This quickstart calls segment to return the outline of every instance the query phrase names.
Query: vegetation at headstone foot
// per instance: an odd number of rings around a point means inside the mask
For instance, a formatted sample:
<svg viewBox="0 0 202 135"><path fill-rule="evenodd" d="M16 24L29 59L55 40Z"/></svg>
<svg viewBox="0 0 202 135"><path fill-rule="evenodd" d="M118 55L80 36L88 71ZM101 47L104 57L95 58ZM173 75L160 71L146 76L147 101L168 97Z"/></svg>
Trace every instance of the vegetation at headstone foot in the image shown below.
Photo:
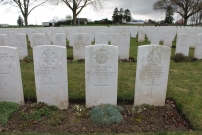
<svg viewBox="0 0 202 135"><path fill-rule="evenodd" d="M0 125L4 125L2 126L6 125L8 120L11 115L19 109L20 105L16 103L8 102L0 102Z"/></svg>
<svg viewBox="0 0 202 135"><path fill-rule="evenodd" d="M123 108L118 106L107 104L103 104L92 108L92 110L90 112L90 116L93 122L99 124L105 124L120 123L123 119L123 115L122 117L121 111L123 111Z"/></svg>
<svg viewBox="0 0 202 135"><path fill-rule="evenodd" d="M197 58L193 58L193 56L186 56L182 53L176 53L174 56L173 55L171 59L175 61L176 62L194 62L199 60Z"/></svg>
<svg viewBox="0 0 202 135"><path fill-rule="evenodd" d="M25 106L20 113L21 113L21 119L29 123L34 123L34 124L43 120L46 120L45 124L57 125L61 123L63 118L65 117L61 114L57 113L58 109L56 106L47 106L46 104L42 103L33 103L35 104L31 104L29 107Z"/></svg>

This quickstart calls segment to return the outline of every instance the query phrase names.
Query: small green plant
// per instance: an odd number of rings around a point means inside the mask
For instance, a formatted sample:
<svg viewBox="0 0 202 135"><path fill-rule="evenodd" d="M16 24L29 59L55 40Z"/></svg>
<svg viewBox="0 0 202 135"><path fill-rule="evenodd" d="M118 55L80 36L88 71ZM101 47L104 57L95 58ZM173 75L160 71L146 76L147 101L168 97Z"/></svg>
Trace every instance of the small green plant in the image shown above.
<svg viewBox="0 0 202 135"><path fill-rule="evenodd" d="M0 125L1 125L5 126L6 125L8 120L11 115L19 109L20 105L16 103L8 102L0 102Z"/></svg>
<svg viewBox="0 0 202 135"><path fill-rule="evenodd" d="M90 116L92 119L94 123L101 124L105 124L120 123L123 119L123 115L122 117L121 111L123 111L123 108L121 107L108 104L104 105L100 105L93 108L90 112Z"/></svg>
<svg viewBox="0 0 202 135"><path fill-rule="evenodd" d="M61 123L61 120L65 117L61 114L57 113L58 108L55 106L48 106L43 103L35 103L30 106L31 107L26 108L21 111L21 119L25 121L34 121L35 123L38 122L43 121L41 120L47 119L46 123L49 124L56 125Z"/></svg>
<svg viewBox="0 0 202 135"><path fill-rule="evenodd" d="M75 118L76 116L75 122L79 122L83 119L87 118L89 115L88 111L89 113L88 109L89 108L87 108L82 105L81 106L79 105L75 105L73 108L75 112Z"/></svg>
<svg viewBox="0 0 202 135"><path fill-rule="evenodd" d="M26 56L23 60L23 62L28 63L34 62L33 61L33 57L31 56Z"/></svg>
<svg viewBox="0 0 202 135"><path fill-rule="evenodd" d="M78 62L78 60L77 59L73 59L72 62Z"/></svg>

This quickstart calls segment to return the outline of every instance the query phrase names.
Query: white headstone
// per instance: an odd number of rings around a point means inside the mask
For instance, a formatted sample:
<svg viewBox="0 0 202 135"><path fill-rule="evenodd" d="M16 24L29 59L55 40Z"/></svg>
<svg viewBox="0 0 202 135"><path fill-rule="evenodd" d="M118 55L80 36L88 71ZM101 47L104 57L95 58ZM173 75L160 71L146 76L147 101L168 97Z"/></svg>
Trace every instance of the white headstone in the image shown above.
<svg viewBox="0 0 202 135"><path fill-rule="evenodd" d="M179 34L177 35L176 48L175 54L180 53L184 54L186 56L190 55L189 54L189 46L187 42L187 34L181 33L183 34Z"/></svg>
<svg viewBox="0 0 202 135"><path fill-rule="evenodd" d="M49 105L54 105L58 107L60 109L67 109L68 107L68 95L67 66L67 59L66 61L67 56L66 51L66 47L51 45L41 45L43 46L38 46L33 48L34 62L35 82L36 86L37 102L43 102Z"/></svg>
<svg viewBox="0 0 202 135"><path fill-rule="evenodd" d="M8 40L8 36L5 34L0 34L0 46L9 46Z"/></svg>
<svg viewBox="0 0 202 135"><path fill-rule="evenodd" d="M30 44L32 48L36 46L44 45L48 44L46 42L46 35L42 33L34 33L33 35L32 33L31 40Z"/></svg>
<svg viewBox="0 0 202 135"><path fill-rule="evenodd" d="M107 33L96 33L95 36L95 44L108 44L109 38L109 34Z"/></svg>
<svg viewBox="0 0 202 135"><path fill-rule="evenodd" d="M145 28L144 27L140 27L138 33L138 42L144 42L145 40Z"/></svg>
<svg viewBox="0 0 202 135"><path fill-rule="evenodd" d="M13 37L11 41L11 46L16 47L18 48L20 60L21 60L27 56L28 56L27 43L26 35L21 33L15 33L17 34L13 34Z"/></svg>
<svg viewBox="0 0 202 135"><path fill-rule="evenodd" d="M73 43L73 59L85 59L85 46L87 45L86 41L87 43L87 34L83 33L79 33L81 34L74 34L73 37L74 40L73 41L74 45Z"/></svg>
<svg viewBox="0 0 202 135"><path fill-rule="evenodd" d="M143 45L145 46L139 46L138 49L136 76L135 93L134 106L139 105L146 104L158 106L164 106L165 102L167 87L169 68L170 62L171 48L165 46L157 45Z"/></svg>
<svg viewBox="0 0 202 135"><path fill-rule="evenodd" d="M202 59L202 34L198 34L197 37L197 42L194 52L194 57L198 59Z"/></svg>
<svg viewBox="0 0 202 135"><path fill-rule="evenodd" d="M0 101L14 102L20 104L20 105L24 105L24 99L22 83L20 67L18 50L14 47L4 46L0 46Z"/></svg>
<svg viewBox="0 0 202 135"><path fill-rule="evenodd" d="M125 59L129 60L130 46L130 34L128 33L119 33L111 35L112 39L111 40L111 45L113 45L118 46L119 50L119 55L118 53L119 59Z"/></svg>
<svg viewBox="0 0 202 135"><path fill-rule="evenodd" d="M155 44L159 45L160 41L160 37L159 32L156 28L155 30L152 30L151 39L151 44Z"/></svg>
<svg viewBox="0 0 202 135"><path fill-rule="evenodd" d="M173 32L170 30L166 30L164 36L164 41L163 45L165 46L172 47L173 36Z"/></svg>
<svg viewBox="0 0 202 135"><path fill-rule="evenodd" d="M109 104L116 105L117 103L117 97L118 77L118 48L117 46L107 45L91 45L85 47L85 74L86 94L86 106L89 107L95 106L103 104Z"/></svg>
<svg viewBox="0 0 202 135"><path fill-rule="evenodd" d="M54 33L52 36L52 43L53 45L57 45L61 46L66 47L66 35L63 33Z"/></svg>

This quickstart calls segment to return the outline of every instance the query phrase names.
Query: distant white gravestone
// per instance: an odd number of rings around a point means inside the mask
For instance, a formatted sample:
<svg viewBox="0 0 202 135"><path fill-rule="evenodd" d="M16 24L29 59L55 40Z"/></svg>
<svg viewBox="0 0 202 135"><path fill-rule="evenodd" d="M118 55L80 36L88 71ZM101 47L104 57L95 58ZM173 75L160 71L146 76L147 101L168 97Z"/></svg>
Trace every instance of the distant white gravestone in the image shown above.
<svg viewBox="0 0 202 135"><path fill-rule="evenodd" d="M190 47L187 41L187 34L183 33L181 34L179 34L177 35L176 48L175 54L180 53L184 54L185 56L189 56L189 49Z"/></svg>
<svg viewBox="0 0 202 135"><path fill-rule="evenodd" d="M144 42L145 40L145 28L141 26L139 29L138 34L138 42Z"/></svg>
<svg viewBox="0 0 202 135"><path fill-rule="evenodd" d="M46 35L43 33L34 33L33 35L32 33L30 44L32 48L36 46L44 45L48 44L46 42Z"/></svg>
<svg viewBox="0 0 202 135"><path fill-rule="evenodd" d="M11 46L16 47L18 48L20 60L21 60L27 56L28 56L27 43L26 35L21 33L15 33L17 34L13 34L13 39L11 41Z"/></svg>
<svg viewBox="0 0 202 135"><path fill-rule="evenodd" d="M103 104L109 104L116 105L117 103L117 96L118 76L118 48L117 46L107 45L91 45L85 47L85 70L86 98L86 106L89 107L95 106Z"/></svg>
<svg viewBox="0 0 202 135"><path fill-rule="evenodd" d="M22 83L21 74L20 68L19 57L18 51L16 47L2 46L0 46L0 101L14 102L20 104L20 105L24 105L24 99Z"/></svg>
<svg viewBox="0 0 202 135"><path fill-rule="evenodd" d="M95 45L98 44L108 44L109 38L109 34L107 33L95 33Z"/></svg>
<svg viewBox="0 0 202 135"><path fill-rule="evenodd" d="M52 43L53 45L57 45L61 46L66 47L66 35L63 33L54 33L52 36Z"/></svg>
<svg viewBox="0 0 202 135"><path fill-rule="evenodd" d="M0 34L0 46L9 46L8 40L8 36L5 34Z"/></svg>
<svg viewBox="0 0 202 135"><path fill-rule="evenodd" d="M197 37L197 42L194 52L194 57L198 59L202 59L202 34L198 34Z"/></svg>
<svg viewBox="0 0 202 135"><path fill-rule="evenodd" d="M60 109L67 109L68 107L68 89L67 72L66 47L51 45L44 45L42 46L38 46L33 48L34 58L34 62L35 82L36 86L37 102L43 102L49 105L54 105L56 106Z"/></svg>
<svg viewBox="0 0 202 135"><path fill-rule="evenodd" d="M137 63L136 74L135 93L134 106L139 105L146 104L158 106L164 106L165 102L167 87L169 69L170 61L171 50L169 47L157 45L146 45L142 46L139 46L138 49Z"/></svg>
<svg viewBox="0 0 202 135"><path fill-rule="evenodd" d="M85 47L87 44L87 34L85 33L78 33L73 34L73 59L85 59Z"/></svg>

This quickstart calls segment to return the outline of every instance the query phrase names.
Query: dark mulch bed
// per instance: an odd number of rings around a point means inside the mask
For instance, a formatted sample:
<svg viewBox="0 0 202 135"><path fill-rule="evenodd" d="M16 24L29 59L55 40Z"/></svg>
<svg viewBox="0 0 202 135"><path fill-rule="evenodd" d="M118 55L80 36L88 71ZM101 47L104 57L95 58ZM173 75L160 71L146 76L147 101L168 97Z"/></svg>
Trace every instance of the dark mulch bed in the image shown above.
<svg viewBox="0 0 202 135"><path fill-rule="evenodd" d="M123 107L124 111L122 112L124 120L120 124L104 125L100 125L93 123L89 115L85 118L78 120L76 117L76 111L73 109L76 104L70 103L68 110L58 110L58 113L64 114L65 116L60 125L49 125L45 124L45 120L40 122L34 121L27 124L27 121L21 120L21 116L20 111L25 107L29 108L32 103L28 103L24 106L20 108L20 110L12 115L7 125L2 132L27 132L50 133L105 133L123 133L146 132L169 131L184 131L191 130L191 127L189 123L178 111L176 106L172 100L166 100L166 104L164 107L144 106L134 109L132 104L119 104L119 106ZM83 104L78 104L81 106L85 106L84 102Z"/></svg>

